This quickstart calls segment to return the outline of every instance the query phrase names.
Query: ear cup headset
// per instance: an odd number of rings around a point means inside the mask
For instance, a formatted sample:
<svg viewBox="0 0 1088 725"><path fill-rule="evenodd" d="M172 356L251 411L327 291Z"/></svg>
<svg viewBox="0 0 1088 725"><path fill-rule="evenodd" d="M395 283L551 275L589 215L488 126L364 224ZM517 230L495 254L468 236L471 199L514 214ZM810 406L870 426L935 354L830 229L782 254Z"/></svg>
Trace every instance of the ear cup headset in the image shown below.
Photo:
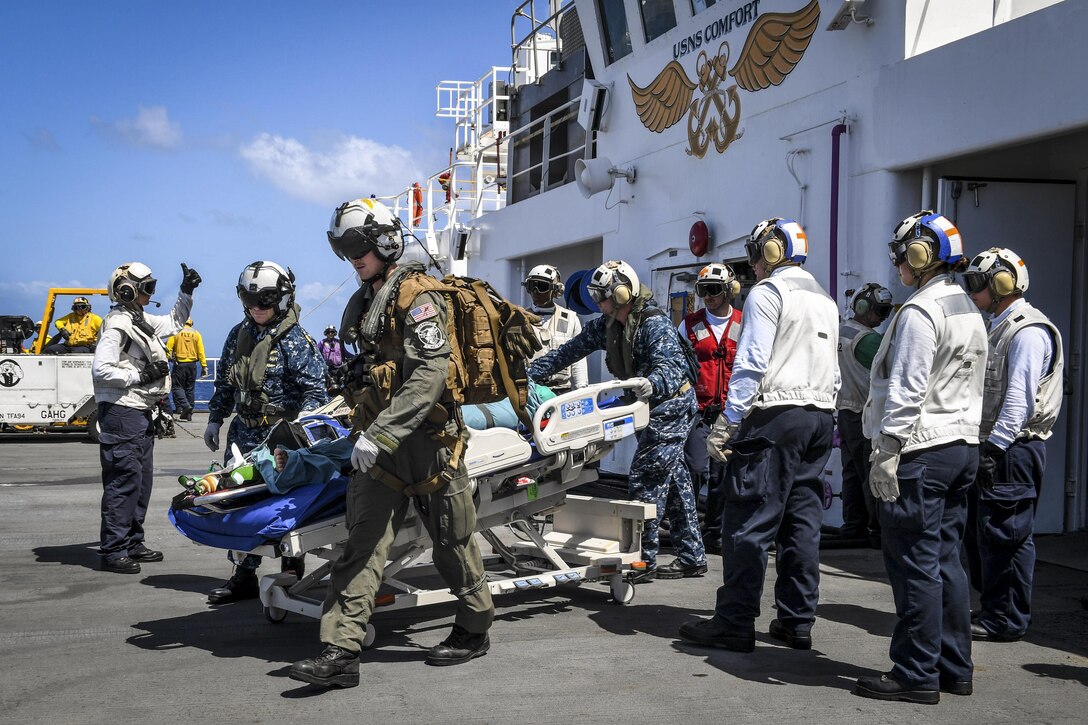
<svg viewBox="0 0 1088 725"><path fill-rule="evenodd" d="M636 273L630 265L622 261L609 261L595 269L586 288L592 299L599 305L602 300L611 298L615 304L621 306L632 302L641 289Z"/></svg>
<svg viewBox="0 0 1088 725"><path fill-rule="evenodd" d="M706 289L717 284L730 298L734 298L740 294L741 286L732 269L727 265L720 263L712 263L700 270L695 286L696 294L701 297L710 296L710 294Z"/></svg>
<svg viewBox="0 0 1088 725"><path fill-rule="evenodd" d="M808 244L807 235L799 223L793 220L775 217L764 220L754 227L745 245L746 253L750 264L754 264L761 258L769 270L785 263L803 264L807 260Z"/></svg>
<svg viewBox="0 0 1088 725"><path fill-rule="evenodd" d="M892 263L897 266L905 261L916 276L942 263L954 266L963 258L963 245L961 233L950 220L929 210L923 210L901 221L894 230L892 240L889 244Z"/></svg>
<svg viewBox="0 0 1088 725"><path fill-rule="evenodd" d="M862 316L873 312L885 319L890 315L892 307L892 297L890 291L879 284L874 282L869 282L864 285L853 294L850 304L855 316Z"/></svg>
<svg viewBox="0 0 1088 725"><path fill-rule="evenodd" d="M963 277L968 293L976 293L988 287L992 294L995 303L1012 294L1027 292L1029 281L1028 271L1023 259L1009 249L993 247L977 255L971 262Z"/></svg>
<svg viewBox="0 0 1088 725"><path fill-rule="evenodd" d="M112 301L124 304L131 304L137 301L139 294L154 295L158 281L153 278L151 269L142 263L134 262L119 265L111 275L108 288L109 297Z"/></svg>

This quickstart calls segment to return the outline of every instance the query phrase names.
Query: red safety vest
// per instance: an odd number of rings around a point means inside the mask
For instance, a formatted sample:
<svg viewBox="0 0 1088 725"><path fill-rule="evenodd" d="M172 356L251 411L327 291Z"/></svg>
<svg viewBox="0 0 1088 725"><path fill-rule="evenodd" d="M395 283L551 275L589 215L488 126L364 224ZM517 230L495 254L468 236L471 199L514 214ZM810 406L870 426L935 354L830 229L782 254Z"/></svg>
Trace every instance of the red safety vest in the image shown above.
<svg viewBox="0 0 1088 725"><path fill-rule="evenodd" d="M688 315L684 319L687 335L693 346L700 364L696 392L699 410L703 411L709 405L724 407L741 328L742 312L734 307L720 341L715 340L713 332L706 320L705 308Z"/></svg>

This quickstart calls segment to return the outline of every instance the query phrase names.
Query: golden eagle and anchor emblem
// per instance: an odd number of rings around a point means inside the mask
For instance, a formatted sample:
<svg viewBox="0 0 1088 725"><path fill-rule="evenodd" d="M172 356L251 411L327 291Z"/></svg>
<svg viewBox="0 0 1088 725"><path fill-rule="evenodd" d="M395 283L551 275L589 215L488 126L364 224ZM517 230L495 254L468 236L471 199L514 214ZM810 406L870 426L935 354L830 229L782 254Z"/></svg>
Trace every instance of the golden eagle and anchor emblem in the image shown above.
<svg viewBox="0 0 1088 725"><path fill-rule="evenodd" d="M812 0L805 8L793 13L769 13L761 16L749 32L738 61L727 73L730 50L728 43L723 40L715 56L709 57L705 50L699 52L696 62L697 82L691 81L678 60L671 60L648 86L640 87L627 75L638 116L647 129L659 133L679 122L687 112L688 120L689 154L703 159L712 144L718 153L724 153L735 138L740 120L740 98L737 87L754 92L782 83L802 58L818 25L820 14L818 0ZM720 87L728 73L737 83L725 89ZM704 94L698 98L693 98L696 87Z"/></svg>

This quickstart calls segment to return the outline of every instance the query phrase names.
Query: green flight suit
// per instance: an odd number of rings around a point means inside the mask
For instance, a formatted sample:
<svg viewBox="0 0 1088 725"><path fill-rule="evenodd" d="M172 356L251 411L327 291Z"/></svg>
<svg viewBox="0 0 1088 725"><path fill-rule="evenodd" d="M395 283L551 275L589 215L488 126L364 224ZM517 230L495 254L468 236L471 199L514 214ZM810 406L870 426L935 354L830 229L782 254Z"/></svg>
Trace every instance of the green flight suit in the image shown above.
<svg viewBox="0 0 1088 725"><path fill-rule="evenodd" d="M392 325L403 334L403 345L387 344L396 337L384 329L377 353L379 361L396 360L400 374L389 405L366 430L381 448L375 465L411 485L423 482L445 470L452 454L445 444L432 436L436 429L426 420L437 402L454 409L446 384L451 349L447 333L448 306L441 292L424 291L416 296L406 314L396 310ZM348 485L346 521L349 536L342 557L333 565L321 621L321 641L358 653L393 542L413 499L365 472L354 471ZM433 542L432 562L458 601L455 623L472 633L486 633L495 615L478 544L473 535L477 518L469 480L462 460L449 484L414 502ZM457 414L442 427L447 436L465 436ZM376 350L362 341L364 355Z"/></svg>

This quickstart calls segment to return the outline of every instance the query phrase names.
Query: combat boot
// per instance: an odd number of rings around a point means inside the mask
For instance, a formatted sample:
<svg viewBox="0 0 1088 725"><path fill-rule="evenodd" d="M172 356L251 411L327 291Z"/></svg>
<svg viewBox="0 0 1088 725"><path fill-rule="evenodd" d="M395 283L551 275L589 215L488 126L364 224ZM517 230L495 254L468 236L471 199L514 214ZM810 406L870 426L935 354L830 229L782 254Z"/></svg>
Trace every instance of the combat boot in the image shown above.
<svg viewBox="0 0 1088 725"><path fill-rule="evenodd" d="M289 678L324 687L339 687L346 688L359 686L359 658L357 654L334 645L327 645L324 651L316 657L299 661L292 664L289 671Z"/></svg>
<svg viewBox="0 0 1088 725"><path fill-rule="evenodd" d="M231 578L221 587L212 590L208 595L208 604L224 604L242 600L255 598L259 596L259 583L255 571L247 569L237 568Z"/></svg>
<svg viewBox="0 0 1088 725"><path fill-rule="evenodd" d="M455 665L464 663L474 658L486 654L490 645L488 633L471 633L459 625L455 624L449 636L439 644L431 648L428 652L426 660L427 664L438 666Z"/></svg>

